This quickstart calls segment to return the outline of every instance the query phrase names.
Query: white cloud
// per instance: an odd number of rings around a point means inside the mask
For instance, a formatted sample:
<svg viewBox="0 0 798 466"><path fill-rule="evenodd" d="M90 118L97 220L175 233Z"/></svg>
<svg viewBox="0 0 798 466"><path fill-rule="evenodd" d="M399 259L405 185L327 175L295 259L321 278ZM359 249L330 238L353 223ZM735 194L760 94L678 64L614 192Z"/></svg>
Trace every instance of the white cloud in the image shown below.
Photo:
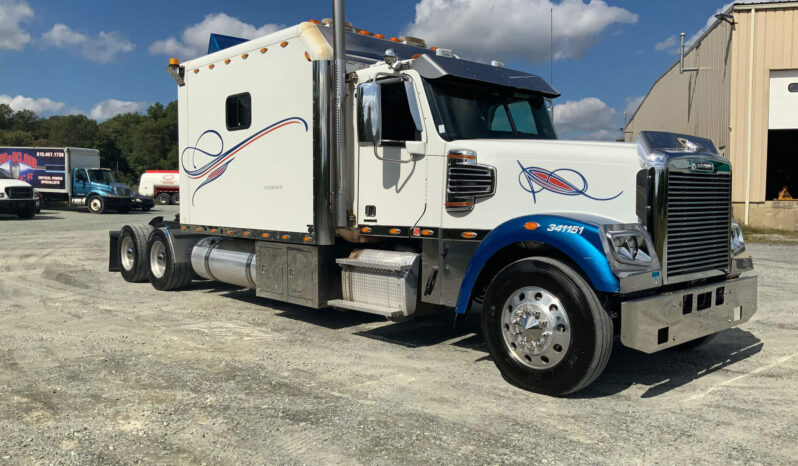
<svg viewBox="0 0 798 466"><path fill-rule="evenodd" d="M618 135L618 126L615 121L616 111L598 98L589 97L575 101L568 101L563 104L555 105L554 110L554 122L558 132L564 139L589 139L614 140Z"/></svg>
<svg viewBox="0 0 798 466"><path fill-rule="evenodd" d="M103 121L120 114L131 113L137 113L145 109L147 106L146 102L123 101L114 99L108 99L99 103L89 112L88 116L93 119L99 121Z"/></svg>
<svg viewBox="0 0 798 466"><path fill-rule="evenodd" d="M0 49L21 50L31 39L29 34L20 28L20 23L30 19L34 16L34 12L25 1L5 0L0 0Z"/></svg>
<svg viewBox="0 0 798 466"><path fill-rule="evenodd" d="M604 0L564 0L555 3L550 0L420 0L416 6L415 20L407 29L407 34L425 39L429 45L450 48L462 56L482 60L496 59L507 60L515 59L542 62L548 59L550 52L550 10L553 9L555 59L582 58L592 46L598 42L604 32L614 24L637 23L638 16L623 8L608 6Z"/></svg>
<svg viewBox="0 0 798 466"><path fill-rule="evenodd" d="M206 54L211 33L215 33L248 39L253 39L282 29L283 25L268 24L258 27L222 13L206 15L202 22L193 25L186 28L179 39L173 36L166 39L156 41L149 47L149 52L154 55L161 54L178 58L182 60L191 59Z"/></svg>
<svg viewBox="0 0 798 466"><path fill-rule="evenodd" d="M54 25L52 29L42 35L42 41L44 45L77 50L86 58L102 63L107 63L113 60L120 53L130 52L135 49L135 45L117 31L101 31L97 36L93 37L74 31L66 25L58 23Z"/></svg>
<svg viewBox="0 0 798 466"><path fill-rule="evenodd" d="M641 96L637 97L626 97L626 106L624 111L627 115L630 119L632 115L636 112L643 100L644 100L645 96Z"/></svg>
<svg viewBox="0 0 798 466"><path fill-rule="evenodd" d="M15 111L26 110L30 110L39 115L50 115L55 113L62 109L65 105L64 103L54 101L48 98L33 98L20 95L13 96L5 95L0 95L0 104L5 104L10 106Z"/></svg>
<svg viewBox="0 0 798 466"><path fill-rule="evenodd" d="M664 40L655 44L654 46L654 50L659 51L667 51L672 54L679 54L679 41L676 35L672 35Z"/></svg>

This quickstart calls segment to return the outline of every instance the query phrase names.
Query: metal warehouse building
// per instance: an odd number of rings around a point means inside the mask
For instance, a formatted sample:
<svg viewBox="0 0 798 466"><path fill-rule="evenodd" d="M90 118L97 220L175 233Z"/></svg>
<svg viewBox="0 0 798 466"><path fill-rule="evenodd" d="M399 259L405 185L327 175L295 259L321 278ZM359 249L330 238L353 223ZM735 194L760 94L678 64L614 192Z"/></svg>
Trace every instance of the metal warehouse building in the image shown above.
<svg viewBox="0 0 798 466"><path fill-rule="evenodd" d="M735 3L723 14L716 15L716 20L707 31L684 51L684 59L677 62L657 80L626 127L625 140L634 141L641 130L660 130L694 134L712 139L721 154L731 159L733 166L733 200L735 217L754 226L798 230L798 200L790 200L787 193L798 199L798 1L759 3Z"/></svg>

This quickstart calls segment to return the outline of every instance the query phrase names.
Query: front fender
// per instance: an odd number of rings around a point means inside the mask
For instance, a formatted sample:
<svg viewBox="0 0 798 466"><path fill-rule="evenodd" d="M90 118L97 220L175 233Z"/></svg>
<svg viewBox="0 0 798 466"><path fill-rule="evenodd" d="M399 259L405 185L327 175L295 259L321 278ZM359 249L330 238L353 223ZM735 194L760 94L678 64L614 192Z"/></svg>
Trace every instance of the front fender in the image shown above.
<svg viewBox="0 0 798 466"><path fill-rule="evenodd" d="M458 295L455 311L461 314L465 313L469 302L472 290L481 271L490 258L500 250L510 245L525 241L535 241L557 249L576 263L588 277L594 289L604 292L615 293L620 292L620 284L618 279L613 273L605 254L598 228L601 224L618 223L614 221L586 216L580 219L553 214L525 216L510 220L502 224L488 234L476 250L466 270ZM539 226L535 229L527 229L525 225L533 222ZM575 227L556 231L557 226Z"/></svg>

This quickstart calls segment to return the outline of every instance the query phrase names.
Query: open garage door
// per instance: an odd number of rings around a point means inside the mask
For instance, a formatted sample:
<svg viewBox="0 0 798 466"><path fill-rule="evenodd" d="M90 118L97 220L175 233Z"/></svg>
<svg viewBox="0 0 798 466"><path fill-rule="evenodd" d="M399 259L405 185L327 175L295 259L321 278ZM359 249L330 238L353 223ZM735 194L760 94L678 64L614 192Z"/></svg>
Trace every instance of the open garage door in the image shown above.
<svg viewBox="0 0 798 466"><path fill-rule="evenodd" d="M766 200L772 200L780 198L784 199L789 192L793 198L798 198L798 70L771 71L770 80L769 121L767 166Z"/></svg>

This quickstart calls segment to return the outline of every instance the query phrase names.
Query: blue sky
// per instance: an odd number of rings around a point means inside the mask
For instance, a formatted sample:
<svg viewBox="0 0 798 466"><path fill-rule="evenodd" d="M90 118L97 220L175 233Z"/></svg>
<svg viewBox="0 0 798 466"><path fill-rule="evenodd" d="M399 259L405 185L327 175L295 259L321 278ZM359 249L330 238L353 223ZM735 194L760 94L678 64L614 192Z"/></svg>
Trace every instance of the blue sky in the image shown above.
<svg viewBox="0 0 798 466"><path fill-rule="evenodd" d="M549 77L549 8L554 8L556 58L553 85L564 95L555 101L555 115L561 134L570 137L614 138L623 123L623 111L646 93L654 81L678 58L676 40L680 31L692 36L705 27L709 18L727 3L721 0L398 0L386 1L347 0L347 19L358 27L392 36L409 32L427 39L429 44L453 48L458 54L482 60L497 59L512 67ZM176 97L176 86L164 69L170 55L190 55L207 46L208 31L252 36L306 20L331 16L331 0L283 1L163 1L72 0L68 1L0 0L0 103L10 103L15 109L30 108L45 116L53 114L83 113L101 120L119 112L140 110L154 102L168 102Z"/></svg>

